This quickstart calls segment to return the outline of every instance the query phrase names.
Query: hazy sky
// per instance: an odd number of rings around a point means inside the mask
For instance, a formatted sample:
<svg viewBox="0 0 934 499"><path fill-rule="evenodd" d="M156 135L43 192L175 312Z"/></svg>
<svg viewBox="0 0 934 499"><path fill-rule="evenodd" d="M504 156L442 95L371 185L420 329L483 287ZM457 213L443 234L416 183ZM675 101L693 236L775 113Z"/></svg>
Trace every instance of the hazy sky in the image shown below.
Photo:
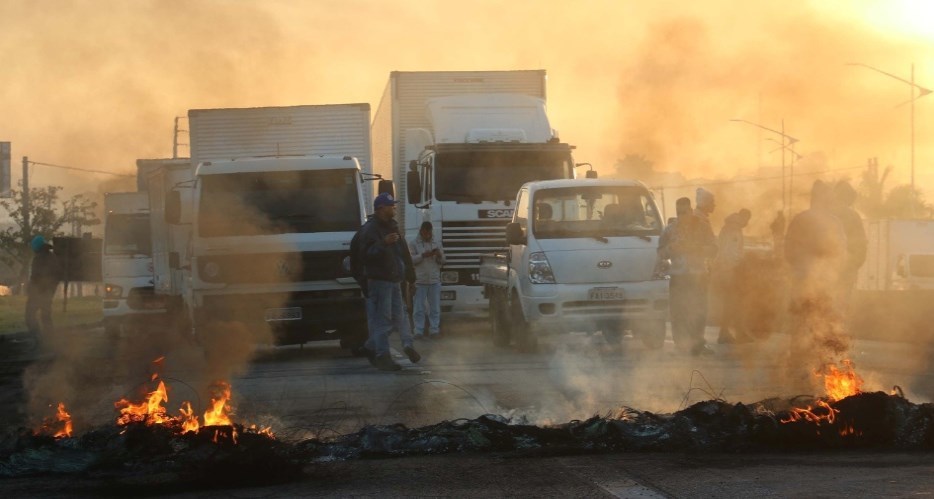
<svg viewBox="0 0 934 499"><path fill-rule="evenodd" d="M664 170L726 178L740 171L781 162L775 146L753 127L729 121L738 117L779 129L783 118L787 133L800 139L798 152L825 160L832 169L862 165L870 155L896 167L895 181L907 183L909 167L909 105L909 85L847 62L860 62L908 78L914 61L916 82L934 88L934 2L885 0L801 2L773 1L524 1L240 0L76 0L5 0L0 3L0 51L4 67L0 98L0 139L13 142L14 183L23 154L36 161L133 173L136 158L171 156L173 118L195 108L371 102L374 112L391 70L474 70L547 69L549 114L562 139L577 146L576 159L607 168L627 153L643 154ZM934 94L916 103L916 163L919 185L931 193L934 174ZM73 189L89 189L106 176L73 174L37 166L31 179L34 184L66 184Z"/></svg>

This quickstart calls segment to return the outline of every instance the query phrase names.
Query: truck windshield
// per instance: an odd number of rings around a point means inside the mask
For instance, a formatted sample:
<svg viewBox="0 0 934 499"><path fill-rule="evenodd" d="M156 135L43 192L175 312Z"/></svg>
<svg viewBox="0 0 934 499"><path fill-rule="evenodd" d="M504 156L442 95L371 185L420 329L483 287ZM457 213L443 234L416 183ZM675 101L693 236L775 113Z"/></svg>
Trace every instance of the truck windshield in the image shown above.
<svg viewBox="0 0 934 499"><path fill-rule="evenodd" d="M539 239L552 238L642 236L659 235L662 227L661 220L657 207L646 189L633 186L594 186L590 187L573 187L542 190L535 193L533 232Z"/></svg>
<svg viewBox="0 0 934 499"><path fill-rule="evenodd" d="M148 214L107 214L104 238L104 255L151 255L151 237Z"/></svg>
<svg viewBox="0 0 934 499"><path fill-rule="evenodd" d="M461 201L470 202L514 200L517 192L521 185L529 181L567 178L569 169L569 157L567 153L551 151L454 151L438 153L435 166L435 197L440 201Z"/></svg>
<svg viewBox="0 0 934 499"><path fill-rule="evenodd" d="M361 224L360 206L357 191L357 175L354 169L258 172L207 175L202 178L198 224L198 234L203 237L247 236L292 233L355 231Z"/></svg>

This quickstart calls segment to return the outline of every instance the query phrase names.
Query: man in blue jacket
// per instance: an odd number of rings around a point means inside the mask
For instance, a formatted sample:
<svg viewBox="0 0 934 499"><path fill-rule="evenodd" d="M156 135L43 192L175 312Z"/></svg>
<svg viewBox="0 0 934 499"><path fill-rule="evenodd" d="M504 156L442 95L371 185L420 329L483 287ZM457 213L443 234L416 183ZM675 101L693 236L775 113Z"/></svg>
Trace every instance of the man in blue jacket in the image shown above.
<svg viewBox="0 0 934 499"><path fill-rule="evenodd" d="M366 307L368 316L369 334L365 347L372 354L371 361L379 370L396 371L402 368L390 357L389 336L394 329L399 332L405 354L414 364L422 358L413 347L409 321L406 315L401 286L403 279L413 283L415 277L412 261L406 244L399 232L398 224L394 219L396 202L389 193L381 193L374 201L374 214L361 229L360 260L364 262L368 294Z"/></svg>

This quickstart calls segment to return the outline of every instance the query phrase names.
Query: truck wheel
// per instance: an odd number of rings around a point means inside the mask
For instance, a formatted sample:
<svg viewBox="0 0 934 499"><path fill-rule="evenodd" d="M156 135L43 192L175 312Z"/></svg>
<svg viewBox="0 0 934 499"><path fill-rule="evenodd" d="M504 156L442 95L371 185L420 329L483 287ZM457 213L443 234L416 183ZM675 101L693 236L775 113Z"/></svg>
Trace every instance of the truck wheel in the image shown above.
<svg viewBox="0 0 934 499"><path fill-rule="evenodd" d="M534 335L528 323L526 322L518 296L514 294L511 301L510 320L510 334L515 340L520 351L527 352L533 352L538 349L537 339Z"/></svg>
<svg viewBox="0 0 934 499"><path fill-rule="evenodd" d="M644 322L639 325L638 335L640 336L641 340L646 347L653 350L660 349L664 344L666 333L666 320L652 320Z"/></svg>
<svg viewBox="0 0 934 499"><path fill-rule="evenodd" d="M621 343L624 335L625 325L621 322L608 322L600 326L605 340L608 345L615 346L619 346Z"/></svg>
<svg viewBox="0 0 934 499"><path fill-rule="evenodd" d="M491 326L491 336L494 346L501 347L508 347L510 340L510 328L508 311L504 305L505 299L501 292L496 292L491 295L489 310Z"/></svg>

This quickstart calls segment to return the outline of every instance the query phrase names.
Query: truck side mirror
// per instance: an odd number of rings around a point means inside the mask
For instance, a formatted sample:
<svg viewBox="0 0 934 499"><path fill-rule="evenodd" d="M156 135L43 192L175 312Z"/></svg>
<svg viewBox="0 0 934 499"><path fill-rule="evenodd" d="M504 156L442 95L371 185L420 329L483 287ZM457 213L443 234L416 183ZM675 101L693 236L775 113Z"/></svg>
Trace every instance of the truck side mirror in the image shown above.
<svg viewBox="0 0 934 499"><path fill-rule="evenodd" d="M387 193L394 197L395 197L394 186L393 182L390 180L384 180L382 179L378 181L377 190L377 194Z"/></svg>
<svg viewBox="0 0 934 499"><path fill-rule="evenodd" d="M176 190L172 190L166 194L165 205L165 211L164 215L166 223L176 225L180 223L181 219L181 197L180 192Z"/></svg>
<svg viewBox="0 0 934 499"><path fill-rule="evenodd" d="M421 203L421 192L422 188L421 181L418 171L410 171L406 173L406 186L407 200L409 204L417 204Z"/></svg>
<svg viewBox="0 0 934 499"><path fill-rule="evenodd" d="M527 238L520 224L514 222L506 225L505 231L506 237L506 243L509 245L523 245L527 243Z"/></svg>

